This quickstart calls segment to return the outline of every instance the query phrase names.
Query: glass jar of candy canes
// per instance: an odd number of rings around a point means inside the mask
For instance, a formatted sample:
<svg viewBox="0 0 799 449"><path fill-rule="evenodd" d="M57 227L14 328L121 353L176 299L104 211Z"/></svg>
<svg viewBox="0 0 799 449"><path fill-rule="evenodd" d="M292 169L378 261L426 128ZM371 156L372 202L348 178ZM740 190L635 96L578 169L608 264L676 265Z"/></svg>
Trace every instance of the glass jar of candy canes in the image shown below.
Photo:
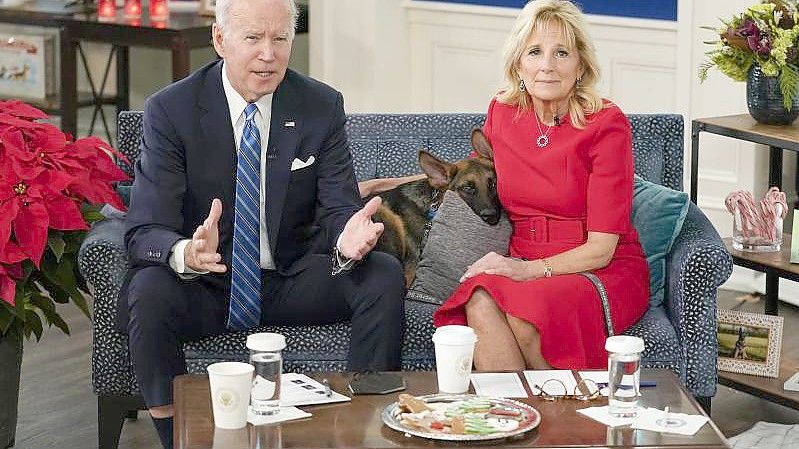
<svg viewBox="0 0 799 449"><path fill-rule="evenodd" d="M785 194L775 187L772 187L761 201L755 203L751 193L743 191L734 192L730 194L725 202L728 209L733 214L733 234L732 238L733 248L741 251L754 252L773 252L780 251L783 239L783 220L787 212L787 206L785 200Z"/></svg>

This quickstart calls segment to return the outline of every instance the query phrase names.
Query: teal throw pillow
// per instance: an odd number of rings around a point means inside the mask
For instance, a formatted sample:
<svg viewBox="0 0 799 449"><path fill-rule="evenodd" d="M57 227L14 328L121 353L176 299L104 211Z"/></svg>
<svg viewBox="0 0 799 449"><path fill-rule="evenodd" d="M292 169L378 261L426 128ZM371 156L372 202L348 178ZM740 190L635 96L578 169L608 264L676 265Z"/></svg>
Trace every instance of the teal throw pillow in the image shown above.
<svg viewBox="0 0 799 449"><path fill-rule="evenodd" d="M635 175L632 209L632 222L636 229L650 269L650 307L658 307L663 303L665 290L666 258L682 228L690 203L688 195L684 192L680 192L645 180Z"/></svg>

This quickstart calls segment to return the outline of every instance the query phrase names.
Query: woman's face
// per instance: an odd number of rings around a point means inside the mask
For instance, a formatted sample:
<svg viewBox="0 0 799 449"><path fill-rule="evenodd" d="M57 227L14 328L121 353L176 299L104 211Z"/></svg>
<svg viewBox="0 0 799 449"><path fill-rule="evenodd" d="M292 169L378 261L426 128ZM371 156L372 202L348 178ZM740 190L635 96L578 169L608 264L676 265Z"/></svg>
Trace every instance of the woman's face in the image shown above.
<svg viewBox="0 0 799 449"><path fill-rule="evenodd" d="M531 96L536 107L553 103L557 108L556 112L566 112L560 109L565 105L571 92L582 72L581 61L577 50L569 47L566 38L558 26L553 25L540 27L533 32L525 45L519 64L518 75L524 82L527 91Z"/></svg>

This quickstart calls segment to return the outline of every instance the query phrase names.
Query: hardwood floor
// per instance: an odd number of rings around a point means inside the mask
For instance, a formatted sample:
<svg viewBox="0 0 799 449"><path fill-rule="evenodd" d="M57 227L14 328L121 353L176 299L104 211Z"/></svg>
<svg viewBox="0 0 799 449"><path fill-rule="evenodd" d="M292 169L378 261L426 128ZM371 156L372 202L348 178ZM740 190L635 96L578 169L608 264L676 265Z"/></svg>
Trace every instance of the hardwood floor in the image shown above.
<svg viewBox="0 0 799 449"><path fill-rule="evenodd" d="M751 395L733 390L723 386L719 386L719 391L713 400L711 417L727 437L735 435L749 428L757 421L763 421L788 424L794 424L799 423L799 411L759 399ZM799 358L799 308L786 303L780 302L780 315L784 317L782 352L780 356L795 359ZM742 293L729 291L720 291L718 302L720 308L759 313L764 312L763 301L747 302L736 299Z"/></svg>
<svg viewBox="0 0 799 449"><path fill-rule="evenodd" d="M17 431L17 448L32 449L59 448L97 448L97 402L91 388L91 323L73 307L62 307L61 311L72 330L72 336L68 337L53 329L46 331L41 342L27 342L23 357L19 419ZM721 386L713 402L712 418L728 437L739 433L758 421L786 423L799 423L799 412ZM158 441L150 421L146 413L139 413L140 419L134 421L128 420L124 426L119 449L158 448ZM783 352L799 358L799 308L781 303L781 313L785 318ZM720 292L719 303L721 307L762 313L762 303L739 303L735 298L740 294L736 292Z"/></svg>

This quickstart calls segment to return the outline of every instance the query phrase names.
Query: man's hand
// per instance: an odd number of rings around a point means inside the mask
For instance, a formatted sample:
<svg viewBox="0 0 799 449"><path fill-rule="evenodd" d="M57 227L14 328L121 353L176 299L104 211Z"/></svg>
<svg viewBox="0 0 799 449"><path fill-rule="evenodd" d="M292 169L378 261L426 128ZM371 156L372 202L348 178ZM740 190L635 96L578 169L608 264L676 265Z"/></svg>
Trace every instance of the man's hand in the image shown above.
<svg viewBox="0 0 799 449"><path fill-rule="evenodd" d="M366 256L373 248L384 229L383 223L376 223L372 222L371 217L379 208L382 202L381 197L374 197L359 211L354 214L347 222L341 234L340 245L339 250L344 257L355 260L360 260Z"/></svg>
<svg viewBox="0 0 799 449"><path fill-rule="evenodd" d="M219 236L218 223L222 213L222 205L221 200L215 198L212 202L210 211L208 216L202 225L198 226L193 235L191 240L186 247L184 253L185 266L197 272L207 272L223 273L228 269L224 264L220 264L221 256L218 251Z"/></svg>
<svg viewBox="0 0 799 449"><path fill-rule="evenodd" d="M536 277L531 271L530 263L528 262L500 255L494 252L490 252L469 266L460 279L460 282L482 273L504 276L516 281L522 281L532 279Z"/></svg>

